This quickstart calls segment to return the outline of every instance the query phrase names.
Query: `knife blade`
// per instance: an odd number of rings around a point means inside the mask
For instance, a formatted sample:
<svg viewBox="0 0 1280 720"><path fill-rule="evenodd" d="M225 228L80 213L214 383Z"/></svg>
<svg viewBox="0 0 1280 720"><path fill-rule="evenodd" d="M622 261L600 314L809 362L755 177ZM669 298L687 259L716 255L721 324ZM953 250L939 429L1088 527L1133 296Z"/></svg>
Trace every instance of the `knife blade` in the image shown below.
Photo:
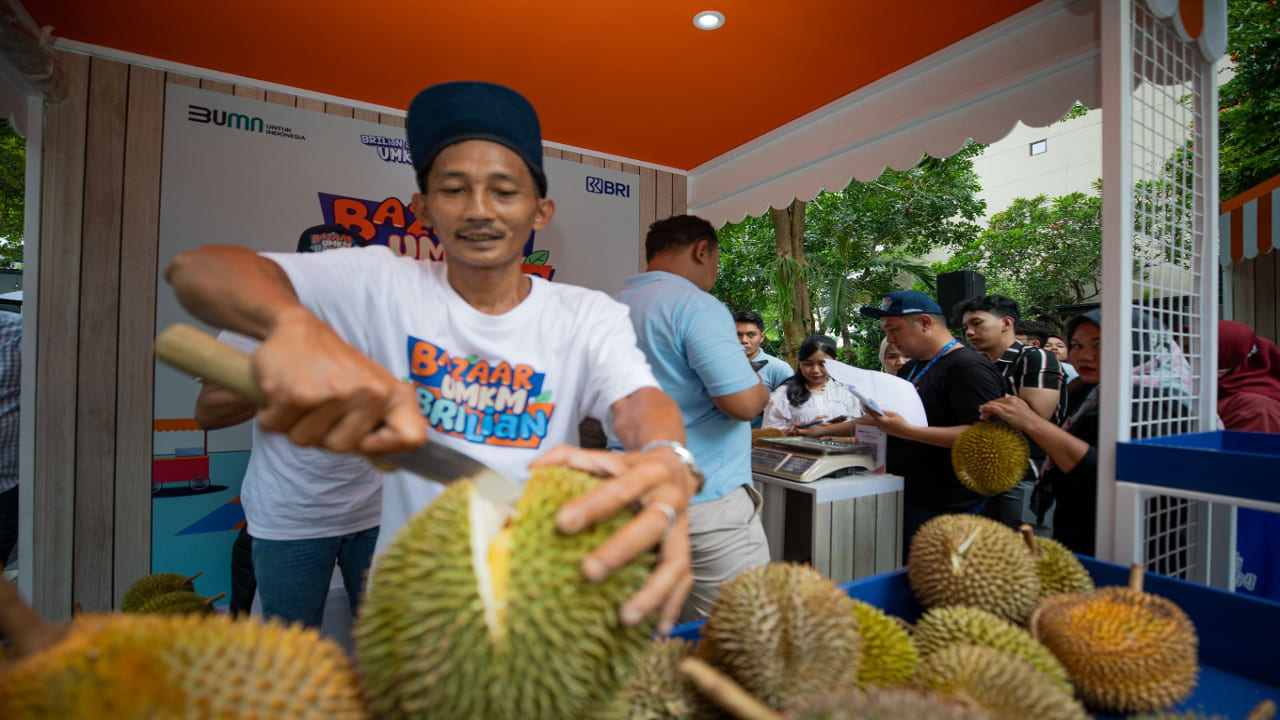
<svg viewBox="0 0 1280 720"><path fill-rule="evenodd" d="M210 334L184 323L175 323L160 333L154 345L157 357L174 368L211 382L260 407L268 403L253 374L250 356L238 349L222 343ZM478 491L491 501L503 505L512 505L519 497L522 491L510 478L464 453L439 443L428 441L419 447L369 458L375 463L405 470L418 477L447 485L462 480L470 480Z"/></svg>

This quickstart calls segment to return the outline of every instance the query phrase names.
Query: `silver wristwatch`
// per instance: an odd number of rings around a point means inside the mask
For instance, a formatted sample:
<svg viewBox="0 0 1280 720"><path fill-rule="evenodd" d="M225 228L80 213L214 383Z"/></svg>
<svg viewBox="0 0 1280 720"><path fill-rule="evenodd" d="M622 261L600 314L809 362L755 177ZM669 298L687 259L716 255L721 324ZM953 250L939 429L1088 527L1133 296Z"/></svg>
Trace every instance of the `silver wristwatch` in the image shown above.
<svg viewBox="0 0 1280 720"><path fill-rule="evenodd" d="M661 448L670 449L689 470L697 482L697 491L700 492L705 484L705 476L691 451L682 443L670 440L652 440L644 445L641 449L641 453Z"/></svg>

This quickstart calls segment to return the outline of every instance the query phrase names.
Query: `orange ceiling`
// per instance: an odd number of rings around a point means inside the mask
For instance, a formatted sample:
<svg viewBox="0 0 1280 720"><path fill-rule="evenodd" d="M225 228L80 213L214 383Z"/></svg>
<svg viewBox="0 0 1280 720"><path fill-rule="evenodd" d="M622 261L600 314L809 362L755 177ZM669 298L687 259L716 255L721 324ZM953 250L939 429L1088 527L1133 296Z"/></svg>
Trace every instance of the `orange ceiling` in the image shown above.
<svg viewBox="0 0 1280 720"><path fill-rule="evenodd" d="M681 169L692 168L1034 4L1037 0L981 0L973 3L938 0L682 0L482 0L442 3L387 0L366 3L335 0L224 0L208 4L159 0L22 0L34 19L57 37L384 106L404 108L418 89L450 78L498 81L524 92L540 111L546 140ZM693 27L692 16L708 8L725 14L725 26L711 33Z"/></svg>

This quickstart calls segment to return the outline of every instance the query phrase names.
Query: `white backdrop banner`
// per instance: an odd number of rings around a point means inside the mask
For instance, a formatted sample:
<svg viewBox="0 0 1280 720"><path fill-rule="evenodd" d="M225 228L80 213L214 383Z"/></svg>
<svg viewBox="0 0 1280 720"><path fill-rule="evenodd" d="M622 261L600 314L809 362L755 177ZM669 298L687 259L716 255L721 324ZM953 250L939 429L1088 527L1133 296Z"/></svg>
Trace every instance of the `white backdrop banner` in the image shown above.
<svg viewBox="0 0 1280 720"><path fill-rule="evenodd" d="M438 262L444 253L429 229L416 222L407 204L416 188L403 129L177 85L166 86L159 257L160 271L178 253L210 243L239 244L262 251L292 251L303 229L323 222L348 225L372 243L388 245L396 253ZM558 206L552 224L529 239L525 269L553 280L591 287L612 294L638 269L639 176L545 157L549 193ZM157 367L156 418L190 418L198 386L166 367ZM157 327L162 328L176 321L193 321L179 306L161 276L157 302ZM248 432L219 432L209 438L211 449L247 449ZM156 435L158 455L191 440Z"/></svg>

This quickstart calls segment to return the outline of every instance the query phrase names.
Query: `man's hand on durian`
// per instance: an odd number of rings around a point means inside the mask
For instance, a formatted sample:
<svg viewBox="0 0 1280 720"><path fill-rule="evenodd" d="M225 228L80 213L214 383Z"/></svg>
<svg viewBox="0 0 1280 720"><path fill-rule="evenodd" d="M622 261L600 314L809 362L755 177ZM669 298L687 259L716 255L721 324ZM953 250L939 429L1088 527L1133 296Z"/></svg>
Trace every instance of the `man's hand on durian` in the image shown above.
<svg viewBox="0 0 1280 720"><path fill-rule="evenodd" d="M659 612L658 630L666 633L673 625L693 584L687 508L700 483L686 463L669 448L659 447L648 451L620 453L559 446L538 459L530 466L564 465L610 479L586 494L564 505L556 515L557 526L562 532L574 533L614 515L629 507L638 507L634 518L583 560L582 570L588 581L599 582L645 551L659 545L659 560L645 585L619 609L619 618L626 625L637 625L653 612Z"/></svg>

